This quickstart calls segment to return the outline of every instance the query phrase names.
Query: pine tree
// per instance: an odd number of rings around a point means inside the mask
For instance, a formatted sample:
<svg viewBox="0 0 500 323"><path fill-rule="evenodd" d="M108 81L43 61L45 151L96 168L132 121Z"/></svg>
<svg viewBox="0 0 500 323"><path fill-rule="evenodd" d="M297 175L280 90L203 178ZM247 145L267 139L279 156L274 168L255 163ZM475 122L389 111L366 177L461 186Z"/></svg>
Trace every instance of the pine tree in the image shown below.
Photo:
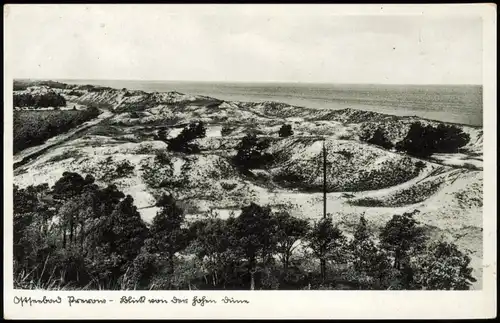
<svg viewBox="0 0 500 323"><path fill-rule="evenodd" d="M459 250L455 244L443 241L439 241L429 245L425 253L418 256L412 265L415 269L415 282L421 288L433 290L469 290L472 284L476 280L472 275L472 269L470 266L470 257Z"/></svg>
<svg viewBox="0 0 500 323"><path fill-rule="evenodd" d="M378 280L370 287L380 288L384 288L384 281L390 274L391 265L387 256L386 253L379 249L375 243L371 234L368 229L367 222L364 216L362 216L354 234L353 240L349 243L349 248L351 252L353 266L355 271L361 278L365 276Z"/></svg>
<svg viewBox="0 0 500 323"><path fill-rule="evenodd" d="M267 139L259 140L255 134L247 134L240 142L237 147L237 153L233 160L236 165L244 169L261 168L272 160L272 155L264 151L271 145Z"/></svg>
<svg viewBox="0 0 500 323"><path fill-rule="evenodd" d="M392 219L385 225L380 234L381 247L394 255L394 268L400 271L402 262L408 263L410 256L425 247L424 243L426 239L423 228L419 224L412 216L419 211L415 211L410 213L405 213L402 215L394 215Z"/></svg>
<svg viewBox="0 0 500 323"><path fill-rule="evenodd" d="M184 213L182 209L178 207L174 198L169 195L163 195L159 200L156 206L160 208L153 220L150 230L149 238L145 241L146 249L149 253L155 254L166 261L167 265L167 273L171 280L174 273L174 258L176 253L184 249L189 243L189 233L187 229L183 227L184 221Z"/></svg>
<svg viewBox="0 0 500 323"><path fill-rule="evenodd" d="M234 219L234 239L233 244L242 254L248 261L247 271L250 277L250 289L255 289L255 271L256 273L259 257L261 261L264 266L270 259L271 254L275 249L275 225L271 215L271 209L268 207L262 207L252 202L249 206L243 207L240 216Z"/></svg>
<svg viewBox="0 0 500 323"><path fill-rule="evenodd" d="M283 265L284 274L286 275L289 267L291 257L293 252L297 246L297 242L301 239L305 238L310 229L308 220L293 217L287 212L279 212L274 215L274 219L277 225L276 229L275 238L277 243L276 250L280 256L280 259Z"/></svg>
<svg viewBox="0 0 500 323"><path fill-rule="evenodd" d="M344 260L346 256L347 239L346 238L338 227L333 225L332 217L329 213L326 217L321 219L314 224L308 236L308 243L313 252L319 260L328 260L334 262L339 262Z"/></svg>
<svg viewBox="0 0 500 323"><path fill-rule="evenodd" d="M195 221L191 224L189 229L192 240L191 250L195 253L209 277L211 281L211 285L215 287L224 282L226 274L225 272L228 262L234 262L235 260L230 251L231 245L232 228L228 224L226 220L214 217L207 217L207 218Z"/></svg>

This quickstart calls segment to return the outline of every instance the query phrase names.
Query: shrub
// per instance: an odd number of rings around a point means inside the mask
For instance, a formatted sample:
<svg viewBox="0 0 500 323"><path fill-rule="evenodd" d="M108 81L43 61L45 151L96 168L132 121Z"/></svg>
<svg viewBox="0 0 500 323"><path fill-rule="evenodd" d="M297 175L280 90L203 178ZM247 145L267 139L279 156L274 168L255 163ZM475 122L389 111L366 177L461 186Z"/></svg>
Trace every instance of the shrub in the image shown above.
<svg viewBox="0 0 500 323"><path fill-rule="evenodd" d="M417 161L415 165L417 169L419 172L423 169L425 168L425 163L422 161Z"/></svg>
<svg viewBox="0 0 500 323"><path fill-rule="evenodd" d="M180 134L176 137L171 139L167 139L166 142L168 142L168 149L172 151L187 153L197 153L200 151L199 147L191 142L196 139L205 137L206 133L206 129L203 122L194 122L196 123L191 123L182 130ZM159 138L165 138L165 133L159 134Z"/></svg>
<svg viewBox="0 0 500 323"><path fill-rule="evenodd" d="M233 183L223 182L221 183L221 187L225 190L229 191L234 189L237 185L237 183Z"/></svg>
<svg viewBox="0 0 500 323"><path fill-rule="evenodd" d="M283 124L279 130L279 137L287 137L293 135L293 133L292 126L288 124Z"/></svg>
<svg viewBox="0 0 500 323"><path fill-rule="evenodd" d="M99 168L103 173L102 179L106 181L113 181L113 180L125 177L132 175L135 168L128 160L123 160L114 164L112 156L108 156L105 160L99 163Z"/></svg>
<svg viewBox="0 0 500 323"><path fill-rule="evenodd" d="M155 188L159 188L167 182L172 181L173 175L173 164L168 154L164 152L157 152L154 159L153 163L151 165L147 164L143 164L141 168L142 173L142 177L145 183L150 187Z"/></svg>
<svg viewBox="0 0 500 323"><path fill-rule="evenodd" d="M378 128L370 138L366 140L368 143L382 147L386 149L390 149L394 147L393 146L392 142L387 139L382 129Z"/></svg>
<svg viewBox="0 0 500 323"><path fill-rule="evenodd" d="M338 151L338 155L339 154L343 156L348 159L350 159L355 155L351 152L346 150L340 150L342 151Z"/></svg>
<svg viewBox="0 0 500 323"><path fill-rule="evenodd" d="M124 160L119 163L116 166L115 173L116 171L116 176L119 177L119 178L128 176L132 174L135 168L128 160Z"/></svg>
<svg viewBox="0 0 500 323"><path fill-rule="evenodd" d="M350 200L350 204L351 204L359 206L368 207L381 207L385 205L383 201L376 199L368 197L364 198L361 198L351 202Z"/></svg>
<svg viewBox="0 0 500 323"><path fill-rule="evenodd" d="M259 140L255 134L247 134L240 142L237 147L237 153L233 160L236 165L244 169L261 168L273 161L273 156L265 151L270 145L269 139L263 139Z"/></svg>
<svg viewBox="0 0 500 323"><path fill-rule="evenodd" d="M70 90L72 91L68 92L68 95L75 96L79 97L83 95L83 93L79 91L74 90Z"/></svg>
<svg viewBox="0 0 500 323"><path fill-rule="evenodd" d="M52 163L64 160L71 158L75 158L75 159L83 156L83 155L80 151L75 149L76 150L69 150L65 151L61 154L54 156L48 159L47 162L52 162Z"/></svg>
<svg viewBox="0 0 500 323"><path fill-rule="evenodd" d="M231 134L235 129L235 128L228 125L224 125L221 130L221 135L223 136L227 136Z"/></svg>

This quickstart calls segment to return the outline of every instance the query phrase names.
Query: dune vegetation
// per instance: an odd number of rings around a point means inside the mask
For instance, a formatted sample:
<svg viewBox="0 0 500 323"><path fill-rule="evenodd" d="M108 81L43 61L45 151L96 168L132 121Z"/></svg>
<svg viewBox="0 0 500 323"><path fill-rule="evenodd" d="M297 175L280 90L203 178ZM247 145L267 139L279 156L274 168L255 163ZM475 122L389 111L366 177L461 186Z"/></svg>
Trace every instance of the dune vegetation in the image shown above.
<svg viewBox="0 0 500 323"><path fill-rule="evenodd" d="M482 129L447 124L411 117L399 117L351 109L338 110L301 108L274 102L227 102L208 97L187 95L176 92L160 93L80 85L54 88L69 101L98 107L113 114L68 141L62 142L16 170L14 181L15 279L17 288L90 289L472 289L481 288L482 170L465 165L473 158L477 164L482 150ZM77 119L92 110L34 112L53 116L14 123L14 130L28 138L34 137L51 122L61 129L75 127L73 121L54 121L61 112L82 113ZM323 218L323 144L327 152L327 217ZM426 154L416 154L419 144ZM18 138L18 147L29 141Z"/></svg>
<svg viewBox="0 0 500 323"><path fill-rule="evenodd" d="M95 107L83 110L61 110L39 111L15 111L13 117L13 124L14 154L26 148L32 147L43 143L48 139L52 137L65 132L77 126L98 116L100 112Z"/></svg>

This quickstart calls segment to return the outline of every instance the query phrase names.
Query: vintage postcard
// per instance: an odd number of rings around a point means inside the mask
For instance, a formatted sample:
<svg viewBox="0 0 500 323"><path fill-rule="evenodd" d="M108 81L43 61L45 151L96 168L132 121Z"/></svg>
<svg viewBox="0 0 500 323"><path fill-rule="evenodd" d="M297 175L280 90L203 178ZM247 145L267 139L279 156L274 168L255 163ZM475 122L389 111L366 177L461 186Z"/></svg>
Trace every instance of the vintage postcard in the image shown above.
<svg viewBox="0 0 500 323"><path fill-rule="evenodd" d="M235 4L37 5L4 5L4 319L48 318L368 318L496 318L496 4L417 5Z"/></svg>

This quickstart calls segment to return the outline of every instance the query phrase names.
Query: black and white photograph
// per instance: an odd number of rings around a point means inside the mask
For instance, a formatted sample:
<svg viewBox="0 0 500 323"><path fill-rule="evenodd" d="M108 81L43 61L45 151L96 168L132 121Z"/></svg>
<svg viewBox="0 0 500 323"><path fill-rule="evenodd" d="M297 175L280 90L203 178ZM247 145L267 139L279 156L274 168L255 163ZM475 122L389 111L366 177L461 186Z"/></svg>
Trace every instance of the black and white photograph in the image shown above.
<svg viewBox="0 0 500 323"><path fill-rule="evenodd" d="M40 6L11 6L5 15L31 23L27 29L12 23L10 82L11 114L12 190L12 281L14 290L76 291L411 291L480 291L484 288L483 277L484 210L483 155L484 24L480 15L375 15L365 14L335 15L335 4L329 10L303 11L286 4L267 11L266 6L220 5L190 12L190 5L120 5Z"/></svg>

